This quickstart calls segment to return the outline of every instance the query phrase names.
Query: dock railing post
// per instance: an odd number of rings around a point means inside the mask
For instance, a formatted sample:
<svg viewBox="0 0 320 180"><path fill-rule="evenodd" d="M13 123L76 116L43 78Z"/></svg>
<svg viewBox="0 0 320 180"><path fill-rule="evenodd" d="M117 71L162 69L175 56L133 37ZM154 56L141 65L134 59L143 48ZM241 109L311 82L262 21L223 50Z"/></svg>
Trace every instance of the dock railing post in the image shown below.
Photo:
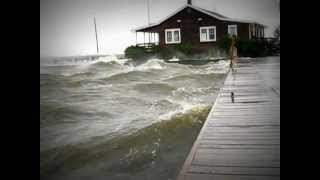
<svg viewBox="0 0 320 180"><path fill-rule="evenodd" d="M230 68L233 69L233 59L234 51L233 53L234 49L234 38L232 35L231 39L230 54Z"/></svg>
<svg viewBox="0 0 320 180"><path fill-rule="evenodd" d="M231 72L235 72L234 66L235 62L235 56L237 56L237 50L235 46L235 41L236 39L235 38L237 37L233 36L231 38L230 55L229 53L230 59L230 69L233 71Z"/></svg>
<svg viewBox="0 0 320 180"><path fill-rule="evenodd" d="M235 78L235 76L234 71L235 73L234 65L234 61L235 45L235 36L232 36L230 50L230 66L231 72L233 77ZM231 92L231 102L234 103L234 92Z"/></svg>
<svg viewBox="0 0 320 180"><path fill-rule="evenodd" d="M231 102L234 103L234 92L231 92Z"/></svg>

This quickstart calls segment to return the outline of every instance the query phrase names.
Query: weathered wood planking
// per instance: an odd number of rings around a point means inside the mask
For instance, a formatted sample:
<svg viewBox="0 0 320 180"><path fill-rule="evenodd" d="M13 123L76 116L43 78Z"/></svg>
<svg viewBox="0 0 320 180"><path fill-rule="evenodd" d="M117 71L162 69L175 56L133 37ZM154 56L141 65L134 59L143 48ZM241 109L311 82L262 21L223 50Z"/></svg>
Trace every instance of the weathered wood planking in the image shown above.
<svg viewBox="0 0 320 180"><path fill-rule="evenodd" d="M223 174L206 174L194 173L190 173L186 176L185 176L184 180L280 180L280 176L270 176L260 175L255 176L251 175L241 175Z"/></svg>
<svg viewBox="0 0 320 180"><path fill-rule="evenodd" d="M260 175L279 176L280 174L280 168L273 168L267 167L269 168L258 167L260 168L254 167L237 167L219 166L193 166L190 168L190 172L192 173L209 174L220 174L239 175Z"/></svg>
<svg viewBox="0 0 320 180"><path fill-rule="evenodd" d="M280 179L280 91L279 87L271 87L270 81L264 75L259 72L256 65L247 61L243 62L240 60L235 72L229 72L210 113L181 170L178 180L242 180L276 180ZM278 74L279 68L274 68L278 64L272 64L272 66L264 66L263 73L269 75L273 73ZM235 103L231 103L231 91L235 94Z"/></svg>

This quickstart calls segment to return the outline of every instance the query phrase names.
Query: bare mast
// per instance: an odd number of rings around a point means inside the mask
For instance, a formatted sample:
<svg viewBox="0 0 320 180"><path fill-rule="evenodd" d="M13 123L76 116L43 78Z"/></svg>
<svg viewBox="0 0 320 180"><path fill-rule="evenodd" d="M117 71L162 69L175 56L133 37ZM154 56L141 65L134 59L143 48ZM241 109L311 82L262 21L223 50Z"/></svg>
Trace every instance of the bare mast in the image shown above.
<svg viewBox="0 0 320 180"><path fill-rule="evenodd" d="M148 16L148 25L150 25L150 4L149 0L147 0L147 4ZM149 39L149 44L151 40L150 33L148 33Z"/></svg>
<svg viewBox="0 0 320 180"><path fill-rule="evenodd" d="M149 0L147 0L147 4L148 16L148 25L150 25L150 4Z"/></svg>
<svg viewBox="0 0 320 180"><path fill-rule="evenodd" d="M98 40L97 31L96 22L96 18L94 17L95 33L96 41L97 54L99 54L99 49Z"/></svg>

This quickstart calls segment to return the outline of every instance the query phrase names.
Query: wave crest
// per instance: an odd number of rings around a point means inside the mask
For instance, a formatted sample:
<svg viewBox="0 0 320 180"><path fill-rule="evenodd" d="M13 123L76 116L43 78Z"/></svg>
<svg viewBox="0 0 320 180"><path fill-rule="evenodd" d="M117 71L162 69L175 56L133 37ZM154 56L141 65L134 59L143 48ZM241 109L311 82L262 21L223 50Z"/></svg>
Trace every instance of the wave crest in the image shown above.
<svg viewBox="0 0 320 180"><path fill-rule="evenodd" d="M166 156L170 153L172 153L171 149L173 146L184 147L181 143L187 143L184 141L180 141L181 138L186 138L190 140L189 144L192 145L192 141L196 137L212 106L196 106L186 111L177 113L171 116L170 119L162 120L148 126L128 135L122 136L106 141L104 137L94 137L94 141L73 145L68 145L40 152L40 157L42 160L40 166L40 176L48 176L58 170L57 167L61 167L63 163L64 170L70 170L78 168L83 164L105 159L104 167L106 171L119 171L127 173L130 173L139 171L146 167L151 165L157 161L163 161L162 157ZM54 162L50 161L55 158Z"/></svg>

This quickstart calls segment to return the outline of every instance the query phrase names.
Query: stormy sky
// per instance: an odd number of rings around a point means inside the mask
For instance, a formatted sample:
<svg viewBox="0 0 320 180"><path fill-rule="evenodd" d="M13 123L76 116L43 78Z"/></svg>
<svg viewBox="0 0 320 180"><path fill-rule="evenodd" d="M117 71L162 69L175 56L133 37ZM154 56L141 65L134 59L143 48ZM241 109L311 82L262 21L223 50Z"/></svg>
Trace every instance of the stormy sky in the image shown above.
<svg viewBox="0 0 320 180"><path fill-rule="evenodd" d="M131 29L148 24L147 13L147 0L40 0L40 56L65 56L95 54L96 50L94 30L93 17L95 16L97 21L98 35L101 54L116 54L123 53L123 50L128 46L135 43L135 34L131 32ZM239 18L257 21L268 26L266 30L266 36L271 37L275 28L280 24L280 11L278 5L279 0L192 0L193 5L218 12L219 13L232 18ZM186 4L187 0L150 0L150 18L152 24L165 17L177 9ZM142 35L138 38L142 40Z"/></svg>

